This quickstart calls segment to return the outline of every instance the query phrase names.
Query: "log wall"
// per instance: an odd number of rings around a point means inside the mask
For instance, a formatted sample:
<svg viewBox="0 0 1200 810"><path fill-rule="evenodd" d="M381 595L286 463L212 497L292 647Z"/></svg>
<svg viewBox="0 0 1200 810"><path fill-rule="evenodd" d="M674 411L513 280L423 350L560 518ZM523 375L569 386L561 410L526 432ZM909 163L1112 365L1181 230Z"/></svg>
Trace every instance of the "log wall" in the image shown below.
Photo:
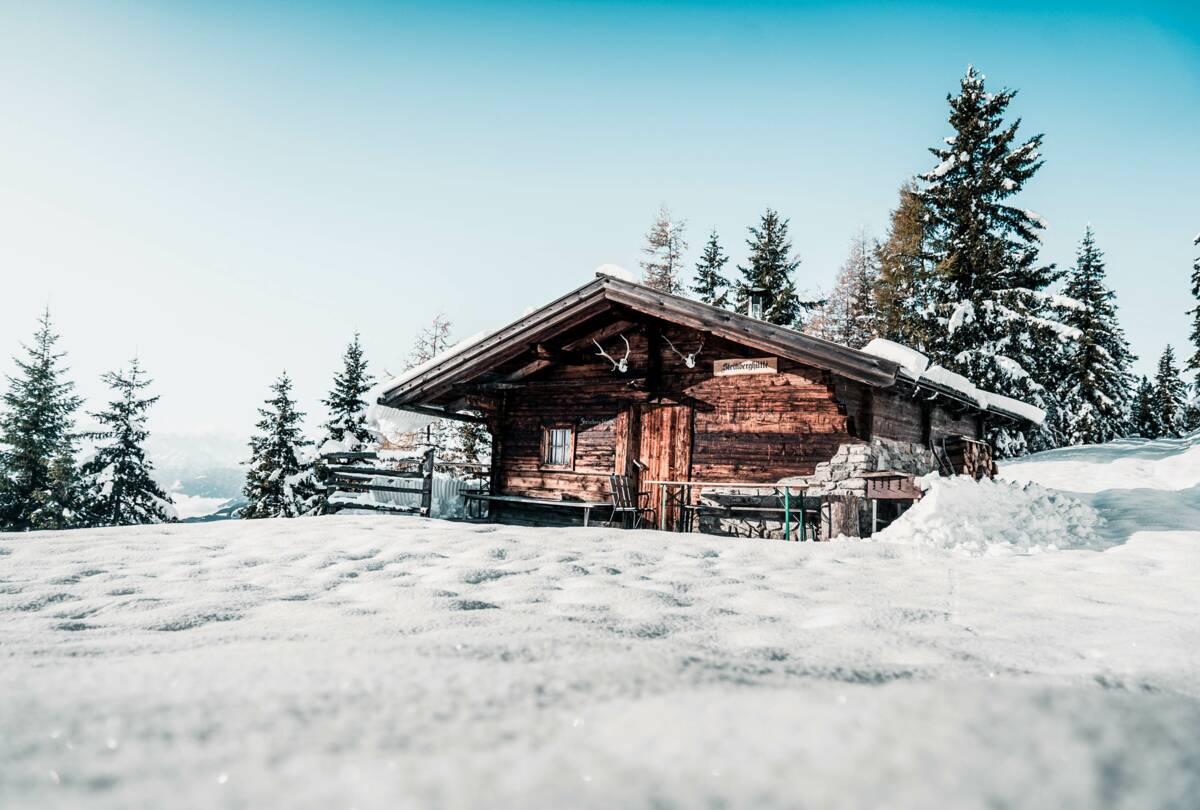
<svg viewBox="0 0 1200 810"><path fill-rule="evenodd" d="M639 406L651 402L681 403L694 409L690 470L691 480L772 482L784 477L811 474L818 463L829 460L840 445L868 441L875 436L925 444L931 435L978 435L978 419L953 415L939 406L906 395L878 390L802 364L780 358L778 374L713 377L713 359L759 357L759 352L709 337L692 370L666 341L685 354L696 351L700 334L674 326L646 325L624 331L631 345L627 374L619 374L585 338L569 356L521 380L521 386L494 396L487 407L498 449L493 480L497 493L558 499L608 500L610 474L631 471L639 450L637 445ZM573 425L576 435L573 469L551 469L542 463L542 428L558 424ZM614 335L600 341L617 360L624 355L624 343Z"/></svg>

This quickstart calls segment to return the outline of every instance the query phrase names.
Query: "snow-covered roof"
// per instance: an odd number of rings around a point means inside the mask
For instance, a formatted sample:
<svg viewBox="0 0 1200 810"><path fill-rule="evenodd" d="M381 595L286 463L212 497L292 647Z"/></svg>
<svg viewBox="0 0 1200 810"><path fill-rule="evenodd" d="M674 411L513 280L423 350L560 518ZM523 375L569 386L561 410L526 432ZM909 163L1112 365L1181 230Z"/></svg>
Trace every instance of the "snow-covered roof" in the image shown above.
<svg viewBox="0 0 1200 810"><path fill-rule="evenodd" d="M392 390L403 385L474 346L492 334L494 330L483 330L454 344L428 360L409 369L379 386L378 396L383 396Z"/></svg>
<svg viewBox="0 0 1200 810"><path fill-rule="evenodd" d="M1041 422L1045 415L1038 409L981 391L964 378L942 367L932 366L922 353L890 341L876 340L861 351L734 312L646 287L602 269L596 279L499 329L472 336L382 386L377 397L379 404L392 410L445 405L452 400L454 387L522 356L530 347L548 340L586 319L615 308L670 322L684 323L720 338L832 372L875 387L888 388L901 379L956 398L973 407L1013 419Z"/></svg>
<svg viewBox="0 0 1200 810"><path fill-rule="evenodd" d="M984 410L1025 420L1039 425L1045 420L1045 412L1033 405L1002 395L980 389L964 377L941 366L930 363L929 358L919 351L890 340L875 338L863 348L863 352L897 363L900 367L898 374L915 383L923 383L952 391Z"/></svg>

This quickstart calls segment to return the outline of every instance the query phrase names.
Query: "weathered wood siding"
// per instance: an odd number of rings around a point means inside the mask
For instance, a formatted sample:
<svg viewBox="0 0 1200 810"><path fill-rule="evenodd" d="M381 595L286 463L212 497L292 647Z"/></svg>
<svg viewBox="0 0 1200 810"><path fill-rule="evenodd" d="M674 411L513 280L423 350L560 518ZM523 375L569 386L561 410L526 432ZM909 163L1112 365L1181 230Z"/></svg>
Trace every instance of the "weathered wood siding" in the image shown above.
<svg viewBox="0 0 1200 810"><path fill-rule="evenodd" d="M919 392L915 397L910 394L876 389L872 394L871 423L871 438L876 437L923 444L946 437L961 436L976 439L981 438L978 414L973 413L957 414L939 401L929 402L925 393Z"/></svg>
<svg viewBox="0 0 1200 810"><path fill-rule="evenodd" d="M696 401L695 430L692 463L693 479L715 481L771 482L790 475L810 475L816 464L832 456L838 445L857 440L850 434L846 409L838 405L826 373L788 361L781 361L778 374L710 377L687 388L685 393Z"/></svg>
<svg viewBox="0 0 1200 810"><path fill-rule="evenodd" d="M638 458L639 407L651 401L685 404L694 407L694 430L691 449L691 479L770 482L785 476L811 473L816 464L831 457L839 444L862 440L851 433L852 423L870 424L863 410L869 392L863 385L847 387L855 414L839 403L830 373L782 359L778 374L713 377L713 359L754 357L762 355L731 343L709 339L691 370L660 336L664 336L685 354L696 350L700 337L687 329L664 327L625 333L632 346L627 374L620 375L601 357L552 366L526 379L526 387L507 392L497 419L500 457L497 461L497 492L551 498L608 499L608 474L627 471L631 457ZM574 470L547 469L541 462L542 427L560 423L576 425ZM624 353L624 344L616 337L601 342L618 360Z"/></svg>

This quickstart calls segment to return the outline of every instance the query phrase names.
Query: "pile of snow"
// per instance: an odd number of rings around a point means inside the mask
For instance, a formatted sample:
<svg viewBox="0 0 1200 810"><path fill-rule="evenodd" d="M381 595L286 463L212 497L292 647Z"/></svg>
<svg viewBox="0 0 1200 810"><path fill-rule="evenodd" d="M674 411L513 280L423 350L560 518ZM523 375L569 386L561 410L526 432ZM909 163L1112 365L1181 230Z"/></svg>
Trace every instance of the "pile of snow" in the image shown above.
<svg viewBox="0 0 1200 810"><path fill-rule="evenodd" d="M863 348L863 352L900 365L900 374L913 382L924 380L955 392L984 409L1000 410L1023 417L1036 424L1043 424L1046 413L1038 407L1005 396L980 389L963 376L930 362L929 358L919 351L887 339L875 338ZM960 307L959 314L965 310Z"/></svg>
<svg viewBox="0 0 1200 810"><path fill-rule="evenodd" d="M988 480L977 481L965 476L942 478L935 474L921 481L926 490L924 497L890 526L872 538L876 541L931 547L968 553L974 556L994 556L1021 553L1027 554L1060 549L1101 549L1110 545L1096 532L1104 521L1094 509L1068 496L1038 485Z"/></svg>
<svg viewBox="0 0 1200 810"><path fill-rule="evenodd" d="M1096 493L1108 490L1131 490L1144 489L1178 491L1200 486L1200 430L1184 438L1148 440L1140 438L1123 439L1101 445L1088 445L1052 450L1005 463L1001 467L1002 476L1012 481L1031 482L1066 491L1081 493Z"/></svg>

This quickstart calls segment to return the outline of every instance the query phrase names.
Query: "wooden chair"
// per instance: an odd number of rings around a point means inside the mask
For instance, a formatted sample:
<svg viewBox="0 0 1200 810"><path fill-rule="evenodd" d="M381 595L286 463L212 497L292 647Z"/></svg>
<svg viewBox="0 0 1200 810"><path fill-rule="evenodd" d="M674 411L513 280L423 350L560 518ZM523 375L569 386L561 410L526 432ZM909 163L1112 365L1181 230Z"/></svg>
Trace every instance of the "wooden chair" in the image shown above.
<svg viewBox="0 0 1200 810"><path fill-rule="evenodd" d="M641 527L643 514L654 515L654 510L647 506L642 506L642 498L649 498L649 492L636 492L632 476L614 474L610 476L610 485L612 496L612 514L606 525L611 526L619 515L624 529L636 529ZM653 517L649 520L653 524Z"/></svg>

